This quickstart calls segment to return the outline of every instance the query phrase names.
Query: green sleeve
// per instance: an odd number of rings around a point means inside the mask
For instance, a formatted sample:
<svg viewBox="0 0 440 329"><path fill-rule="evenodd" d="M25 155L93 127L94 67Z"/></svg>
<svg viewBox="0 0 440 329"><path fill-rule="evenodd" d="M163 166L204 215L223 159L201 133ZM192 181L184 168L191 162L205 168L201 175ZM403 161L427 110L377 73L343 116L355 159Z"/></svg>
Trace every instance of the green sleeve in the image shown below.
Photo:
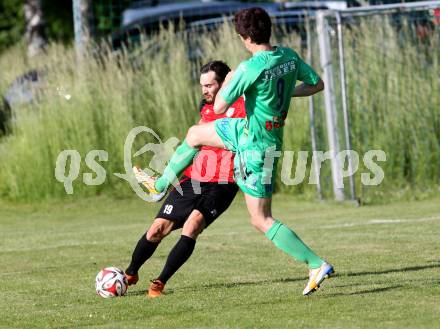
<svg viewBox="0 0 440 329"><path fill-rule="evenodd" d="M220 94L225 101L230 105L234 103L240 96L244 95L249 88L255 81L261 73L261 69L254 66L249 60L243 62L238 66L233 75L232 80L228 84L221 92Z"/></svg>
<svg viewBox="0 0 440 329"><path fill-rule="evenodd" d="M318 74L306 63L299 57L298 58L298 74L297 79L309 85L316 85L318 82L320 78Z"/></svg>

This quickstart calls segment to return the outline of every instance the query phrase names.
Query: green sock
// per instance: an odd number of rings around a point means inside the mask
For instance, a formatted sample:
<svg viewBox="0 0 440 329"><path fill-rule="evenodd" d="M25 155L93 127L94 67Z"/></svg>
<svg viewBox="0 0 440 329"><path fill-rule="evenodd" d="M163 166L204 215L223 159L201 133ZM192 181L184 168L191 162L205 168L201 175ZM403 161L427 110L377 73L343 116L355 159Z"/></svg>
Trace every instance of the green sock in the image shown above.
<svg viewBox="0 0 440 329"><path fill-rule="evenodd" d="M271 227L265 234L268 239L272 241L275 245L277 247L301 262L304 262L308 264L309 268L314 269L320 267L324 262L321 258L316 255L292 230L280 222L276 220Z"/></svg>
<svg viewBox="0 0 440 329"><path fill-rule="evenodd" d="M161 177L158 178L155 184L156 190L160 192L164 191L183 171L187 167L192 163L194 156L198 153L199 149L191 147L187 143L185 139L182 144L177 148L170 160L163 173Z"/></svg>

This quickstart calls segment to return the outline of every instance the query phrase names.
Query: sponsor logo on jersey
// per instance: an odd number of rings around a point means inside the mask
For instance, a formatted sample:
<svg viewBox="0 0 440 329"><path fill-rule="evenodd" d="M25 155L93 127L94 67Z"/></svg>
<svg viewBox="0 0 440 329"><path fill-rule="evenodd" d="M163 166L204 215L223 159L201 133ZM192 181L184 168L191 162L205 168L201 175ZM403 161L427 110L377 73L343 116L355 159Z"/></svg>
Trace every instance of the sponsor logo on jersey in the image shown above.
<svg viewBox="0 0 440 329"><path fill-rule="evenodd" d="M276 79L295 70L296 68L296 64L294 60L292 60L265 71L263 73L264 75L263 80L265 81L269 81L275 79Z"/></svg>

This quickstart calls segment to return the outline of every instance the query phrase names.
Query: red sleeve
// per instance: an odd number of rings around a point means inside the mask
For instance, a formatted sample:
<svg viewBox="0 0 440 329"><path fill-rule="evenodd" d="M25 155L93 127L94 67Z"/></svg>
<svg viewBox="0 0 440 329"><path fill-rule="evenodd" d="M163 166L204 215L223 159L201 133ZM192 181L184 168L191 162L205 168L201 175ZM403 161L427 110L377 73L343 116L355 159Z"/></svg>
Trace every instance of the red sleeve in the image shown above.
<svg viewBox="0 0 440 329"><path fill-rule="evenodd" d="M241 97L237 99L237 100L231 107L233 106L235 109L233 117L238 118L242 118L246 117L246 112L244 99L241 95Z"/></svg>

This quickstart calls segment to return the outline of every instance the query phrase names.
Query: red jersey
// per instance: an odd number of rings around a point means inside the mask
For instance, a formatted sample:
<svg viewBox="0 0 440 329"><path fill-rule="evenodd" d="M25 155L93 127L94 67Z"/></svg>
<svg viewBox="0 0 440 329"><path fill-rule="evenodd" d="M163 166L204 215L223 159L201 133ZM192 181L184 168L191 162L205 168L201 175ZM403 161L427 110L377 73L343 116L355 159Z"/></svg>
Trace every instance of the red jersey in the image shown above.
<svg viewBox="0 0 440 329"><path fill-rule="evenodd" d="M186 168L183 174L188 177L203 182L234 182L233 175L233 165L234 154L228 150L207 146L202 146L199 152L194 159L193 164ZM242 118L246 117L245 105L243 97L239 97L228 109L224 114L215 114L213 108L213 104L204 104L200 111L201 119L200 123L202 124L226 117L233 118Z"/></svg>

